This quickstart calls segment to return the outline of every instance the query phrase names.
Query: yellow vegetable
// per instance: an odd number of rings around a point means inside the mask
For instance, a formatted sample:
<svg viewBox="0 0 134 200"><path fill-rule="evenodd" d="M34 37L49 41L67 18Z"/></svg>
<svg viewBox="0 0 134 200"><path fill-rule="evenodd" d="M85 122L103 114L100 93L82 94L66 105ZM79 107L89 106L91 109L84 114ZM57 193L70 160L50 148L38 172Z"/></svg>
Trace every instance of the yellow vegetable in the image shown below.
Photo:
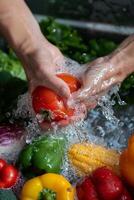
<svg viewBox="0 0 134 200"><path fill-rule="evenodd" d="M56 200L74 200L74 189L70 183L61 175L50 173L47 174L33 178L34 179L29 180L25 183L21 193L21 200L38 200L40 193L44 189L49 189L55 192L56 194Z"/></svg>
<svg viewBox="0 0 134 200"><path fill-rule="evenodd" d="M96 169L99 167L106 166L113 170L118 174L119 174L119 159L120 155L117 151L110 149L106 149L106 148L99 145L92 144L88 143L80 143L72 145L68 152L68 155L70 162L74 167L77 171L78 174L82 176L89 175Z"/></svg>

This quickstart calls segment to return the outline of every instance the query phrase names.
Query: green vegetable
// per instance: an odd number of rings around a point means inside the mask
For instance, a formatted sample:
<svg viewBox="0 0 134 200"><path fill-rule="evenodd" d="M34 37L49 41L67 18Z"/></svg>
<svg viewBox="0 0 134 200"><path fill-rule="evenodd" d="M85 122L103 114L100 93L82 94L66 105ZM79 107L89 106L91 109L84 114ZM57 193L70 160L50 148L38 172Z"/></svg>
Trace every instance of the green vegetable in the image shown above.
<svg viewBox="0 0 134 200"><path fill-rule="evenodd" d="M85 62L85 61L84 57L81 57L82 54L86 52L88 48L86 44L85 45L81 36L80 36L76 30L68 26L63 25L58 23L53 19L51 18L47 18L49 19L43 20L40 23L40 25L42 32L48 40L59 48L63 53L65 55L80 62L80 61ZM79 53L81 58L79 60L79 56L76 54Z"/></svg>
<svg viewBox="0 0 134 200"><path fill-rule="evenodd" d="M134 73L132 74L126 78L122 84L121 89L121 91L126 91L130 89L130 88L134 88Z"/></svg>
<svg viewBox="0 0 134 200"><path fill-rule="evenodd" d="M6 118L7 120L9 116L5 115L7 112L11 114L14 107L16 107L17 103L18 96L22 94L27 91L27 82L18 78L12 76L9 72L3 71L1 72L0 73L0 100L1 98L0 105L0 122L6 121Z"/></svg>
<svg viewBox="0 0 134 200"><path fill-rule="evenodd" d="M62 159L64 155L65 143L65 139L61 137L57 137L53 138L53 137L46 136L34 141L32 144L28 144L23 150L20 155L19 160L21 167L24 171L28 171L34 169L35 169L34 173L42 172L55 173L59 173L61 169L62 163Z"/></svg>
<svg viewBox="0 0 134 200"><path fill-rule="evenodd" d="M104 56L110 53L117 48L117 44L116 44L112 41L105 39L93 39L89 41L89 47L88 45L89 50L89 54L94 58L95 58L99 57Z"/></svg>
<svg viewBox="0 0 134 200"><path fill-rule="evenodd" d="M17 200L17 199L12 190L0 190L0 200Z"/></svg>
<svg viewBox="0 0 134 200"><path fill-rule="evenodd" d="M27 79L26 78L23 68L20 62L12 50L9 51L9 54L5 53L4 52L0 50L0 72L3 71L11 72L9 73L14 76L23 80Z"/></svg>
<svg viewBox="0 0 134 200"><path fill-rule="evenodd" d="M58 23L53 19L51 18L47 18L49 19L42 20L40 23L40 25L42 32L49 41L55 45L61 50L63 54L79 62L80 63L85 63L90 61L98 57L103 56L107 54L112 52L117 46L114 42L106 39L97 39L99 40L94 39L89 41L84 41L84 40L78 32L72 28Z"/></svg>
<svg viewBox="0 0 134 200"><path fill-rule="evenodd" d="M51 190L48 189L44 189L40 194L38 200L56 200L56 193Z"/></svg>

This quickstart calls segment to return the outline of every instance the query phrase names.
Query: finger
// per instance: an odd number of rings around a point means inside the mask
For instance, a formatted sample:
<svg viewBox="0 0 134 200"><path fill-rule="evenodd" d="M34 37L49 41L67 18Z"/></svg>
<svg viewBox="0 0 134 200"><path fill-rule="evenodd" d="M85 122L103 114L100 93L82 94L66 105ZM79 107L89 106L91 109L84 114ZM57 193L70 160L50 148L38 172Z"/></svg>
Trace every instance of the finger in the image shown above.
<svg viewBox="0 0 134 200"><path fill-rule="evenodd" d="M95 93L95 88L87 87L82 87L82 88L73 94L72 93L72 98L73 98L75 102L81 102L85 101L90 100L90 102L94 102L94 97L93 97Z"/></svg>
<svg viewBox="0 0 134 200"><path fill-rule="evenodd" d="M112 77L111 79L107 80L104 81L101 87L101 89L99 93L97 94L98 96L100 92L100 94L106 94L112 87L120 82L120 80L119 82L117 77Z"/></svg>
<svg viewBox="0 0 134 200"><path fill-rule="evenodd" d="M70 94L70 90L67 84L62 80L56 76L55 75L53 76L49 79L49 86L48 87L55 91L58 95L63 96L61 97L69 98Z"/></svg>
<svg viewBox="0 0 134 200"><path fill-rule="evenodd" d="M103 81L103 83L95 89L96 88L92 89L84 88L78 91L73 98L75 102L81 102L85 104L87 106L85 107L91 108L89 107L93 108L92 107L94 108L97 103L98 99L105 94L110 90L112 86L116 85L119 81L116 80L118 80L115 76L114 78L112 77L111 79Z"/></svg>
<svg viewBox="0 0 134 200"><path fill-rule="evenodd" d="M29 83L30 86L29 87L30 93L32 93L34 89L38 86L44 86L48 88L53 90L54 91L59 95L66 98L69 98L70 94L70 90L66 83L55 75L53 74L50 75L50 74L46 76L43 81L41 80L31 80Z"/></svg>

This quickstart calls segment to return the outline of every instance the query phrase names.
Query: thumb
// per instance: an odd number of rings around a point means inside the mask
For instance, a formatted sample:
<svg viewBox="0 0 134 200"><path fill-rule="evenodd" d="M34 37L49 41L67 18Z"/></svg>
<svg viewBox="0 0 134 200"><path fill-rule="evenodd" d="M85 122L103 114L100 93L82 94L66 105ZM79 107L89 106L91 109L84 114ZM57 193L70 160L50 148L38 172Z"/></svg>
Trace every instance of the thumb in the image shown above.
<svg viewBox="0 0 134 200"><path fill-rule="evenodd" d="M70 94L70 90L68 86L64 81L59 78L54 74L50 74L48 75L45 77L44 77L43 81L42 79L40 80L35 79L29 80L29 87L30 93L32 93L34 89L38 86L44 86L48 88L53 90L54 91L60 96L65 98L69 98Z"/></svg>
<svg viewBox="0 0 134 200"><path fill-rule="evenodd" d="M55 91L58 95L62 97L69 98L70 94L70 90L67 84L61 79L54 75L55 76L52 76L50 77L48 82L49 82L48 88L49 88Z"/></svg>

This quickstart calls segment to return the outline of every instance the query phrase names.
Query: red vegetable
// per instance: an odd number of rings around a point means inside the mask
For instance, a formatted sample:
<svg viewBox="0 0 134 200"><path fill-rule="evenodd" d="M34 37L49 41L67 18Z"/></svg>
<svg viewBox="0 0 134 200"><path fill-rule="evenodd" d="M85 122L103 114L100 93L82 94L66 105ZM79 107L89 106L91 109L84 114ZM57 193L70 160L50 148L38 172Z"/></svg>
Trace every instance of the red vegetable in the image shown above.
<svg viewBox="0 0 134 200"><path fill-rule="evenodd" d="M0 159L0 169L1 171L6 164L6 161L2 159Z"/></svg>
<svg viewBox="0 0 134 200"><path fill-rule="evenodd" d="M76 191L78 199L79 200L99 200L97 196L96 190L90 178L88 176L82 183L76 186Z"/></svg>
<svg viewBox="0 0 134 200"><path fill-rule="evenodd" d="M34 91L32 95L32 102L34 110L37 114L41 114L43 117L44 121L58 122L62 120L66 121L64 122L68 121L68 118L72 116L73 116L74 110L66 105L65 106L64 100L53 91L52 90L42 86L38 86ZM61 73L63 74L58 74L57 76L66 82L70 89L70 91L71 93L76 91L80 88L80 84L79 80L75 77L71 75L66 73Z"/></svg>
<svg viewBox="0 0 134 200"><path fill-rule="evenodd" d="M9 188L13 186L16 182L19 176L19 173L17 169L12 165L10 165L5 161L1 159L0 160L0 167L1 165L0 174L0 189L3 188Z"/></svg>
<svg viewBox="0 0 134 200"><path fill-rule="evenodd" d="M101 167L103 168L98 168L98 169L94 171L92 176L95 186L100 197L101 198L104 200L114 200L118 199L121 195L123 190L123 185L120 179L110 170L105 167Z"/></svg>
<svg viewBox="0 0 134 200"><path fill-rule="evenodd" d="M82 182L76 186L76 192L78 199L79 200L132 200L132 198L130 194L125 187L121 179L117 176L110 170L105 167L101 167L94 171L91 177L86 177L83 182Z"/></svg>
<svg viewBox="0 0 134 200"><path fill-rule="evenodd" d="M132 200L132 198L128 191L127 191L124 187L123 192L120 199L118 200Z"/></svg>
<svg viewBox="0 0 134 200"><path fill-rule="evenodd" d="M0 146L6 148L8 148L13 142L13 144L17 142L15 141L19 141L23 140L24 136L24 128L20 126L19 125L6 123L7 124L0 124Z"/></svg>

